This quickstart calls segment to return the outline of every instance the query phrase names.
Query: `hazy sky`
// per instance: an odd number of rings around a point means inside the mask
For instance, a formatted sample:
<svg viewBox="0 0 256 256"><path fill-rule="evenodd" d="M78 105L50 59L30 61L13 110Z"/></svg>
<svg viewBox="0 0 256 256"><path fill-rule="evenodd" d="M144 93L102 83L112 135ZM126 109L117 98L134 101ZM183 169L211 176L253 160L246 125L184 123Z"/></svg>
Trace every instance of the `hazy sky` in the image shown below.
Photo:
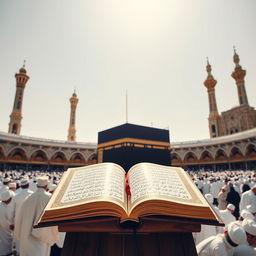
<svg viewBox="0 0 256 256"><path fill-rule="evenodd" d="M66 140L70 114L70 105L69 100L75 88L79 99L76 124L78 142L97 142L97 132L125 123L125 91L128 90L128 122L136 124L161 128L169 127L171 141L195 140L209 138L208 123L209 108L207 91L203 84L207 74L205 70L207 55L212 66L212 74L218 82L216 86L216 97L219 113L238 105L238 98L236 85L231 75L234 68L233 57L233 44L240 57L240 63L247 72L245 81L249 104L256 107L256 0L128 0L11 0L0 0L0 130L7 132L10 114L12 110L16 87L15 76L26 58L26 68L30 78L25 89L22 112L23 116L21 134L35 137Z"/></svg>

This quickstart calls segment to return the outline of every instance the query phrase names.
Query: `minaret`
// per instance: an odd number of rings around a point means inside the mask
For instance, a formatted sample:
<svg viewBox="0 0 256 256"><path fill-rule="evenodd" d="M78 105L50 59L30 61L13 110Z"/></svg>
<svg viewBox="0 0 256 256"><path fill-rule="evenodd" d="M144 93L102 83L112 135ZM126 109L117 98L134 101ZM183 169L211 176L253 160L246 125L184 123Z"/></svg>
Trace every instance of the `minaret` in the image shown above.
<svg viewBox="0 0 256 256"><path fill-rule="evenodd" d="M76 115L76 109L78 101L78 100L75 90L70 99L71 108L70 117L70 122L68 132L68 141L76 141L76 131L75 127Z"/></svg>
<svg viewBox="0 0 256 256"><path fill-rule="evenodd" d="M235 79L237 86L239 100L239 104L241 105L244 104L248 105L248 101L245 87L244 78L246 74L246 70L243 70L239 62L240 61L239 56L236 52L235 47L234 48L234 53L233 60L236 66L234 72L230 75Z"/></svg>
<svg viewBox="0 0 256 256"><path fill-rule="evenodd" d="M29 79L29 76L27 76L27 72L25 68L25 60L23 67L18 71L20 72L15 74L16 82L16 91L14 103L12 112L10 116L9 129L8 131L9 133L18 134L19 136L21 128L22 110L23 95L26 84Z"/></svg>
<svg viewBox="0 0 256 256"><path fill-rule="evenodd" d="M207 89L209 100L209 109L210 111L208 119L209 121L210 137L213 137L220 136L220 134L218 122L219 116L217 108L215 93L215 86L217 83L217 82L212 75L211 72L212 71L211 66L209 63L208 58L207 59L207 63L206 70L208 74L207 78L204 82L204 84Z"/></svg>

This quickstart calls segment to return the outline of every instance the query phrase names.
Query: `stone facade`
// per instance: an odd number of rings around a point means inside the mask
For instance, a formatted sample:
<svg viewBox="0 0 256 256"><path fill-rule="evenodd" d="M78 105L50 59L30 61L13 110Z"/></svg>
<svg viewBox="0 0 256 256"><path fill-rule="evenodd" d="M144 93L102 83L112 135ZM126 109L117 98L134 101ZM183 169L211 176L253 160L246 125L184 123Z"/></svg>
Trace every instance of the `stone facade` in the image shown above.
<svg viewBox="0 0 256 256"><path fill-rule="evenodd" d="M0 167L3 169L15 169L19 168L24 169L54 169L58 168L62 170L70 167L83 166L96 163L97 161L97 145L92 143L79 143L36 138L16 135L0 132Z"/></svg>
<svg viewBox="0 0 256 256"><path fill-rule="evenodd" d="M201 168L216 170L239 169L256 169L256 128L242 132L230 135L224 136L203 140L194 141L186 142L177 142L171 144L171 157L172 165L177 166L181 166L185 168L195 169L197 170Z"/></svg>
<svg viewBox="0 0 256 256"><path fill-rule="evenodd" d="M235 133L251 129L256 127L256 110L248 105L240 105L242 106L235 107L227 111L221 113L221 122L223 133L223 135L226 135Z"/></svg>

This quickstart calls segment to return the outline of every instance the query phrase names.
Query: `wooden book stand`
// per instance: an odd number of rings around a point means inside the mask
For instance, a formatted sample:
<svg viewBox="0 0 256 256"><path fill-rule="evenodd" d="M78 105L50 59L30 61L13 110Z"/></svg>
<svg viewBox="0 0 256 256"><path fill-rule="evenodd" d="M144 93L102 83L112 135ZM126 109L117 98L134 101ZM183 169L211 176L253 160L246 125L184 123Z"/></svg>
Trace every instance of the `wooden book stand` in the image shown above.
<svg viewBox="0 0 256 256"><path fill-rule="evenodd" d="M141 222L137 227L133 227L130 225L121 226L118 219L109 217L110 218L99 218L59 224L59 231L66 232L67 233L61 256L197 256L195 245L192 236L192 232L199 232L201 228L200 223L194 223L187 221L170 219L159 217L147 217L141 218Z"/></svg>

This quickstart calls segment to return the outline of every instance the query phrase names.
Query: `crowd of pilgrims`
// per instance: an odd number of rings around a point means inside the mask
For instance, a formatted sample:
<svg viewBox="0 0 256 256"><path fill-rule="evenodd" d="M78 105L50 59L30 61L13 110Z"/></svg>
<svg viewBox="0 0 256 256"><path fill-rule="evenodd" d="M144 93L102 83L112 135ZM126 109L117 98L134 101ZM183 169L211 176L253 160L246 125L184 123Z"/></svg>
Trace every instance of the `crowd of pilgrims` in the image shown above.
<svg viewBox="0 0 256 256"><path fill-rule="evenodd" d="M54 256L61 255L61 248L63 247L65 236L65 232L59 232L57 226L42 228L32 228L40 216L56 187L63 173L64 172L31 171L27 172L21 170L12 170L10 171L0 171L0 256L12 255L29 256Z"/></svg>
<svg viewBox="0 0 256 256"><path fill-rule="evenodd" d="M196 247L199 256L252 256L256 254L256 172L240 170L232 171L216 171L218 172L200 170L187 172L208 202L221 218L225 225L224 227L209 225L201 225L201 231L193 234ZM0 171L0 256L12 255L29 256L55 256L60 255L64 243L65 233L58 231L57 227L33 228L34 224L39 217L50 198L61 178L63 172L59 171L30 171L16 170Z"/></svg>
<svg viewBox="0 0 256 256"><path fill-rule="evenodd" d="M221 218L225 226L223 227L207 225L201 225L201 232L193 233L193 235L198 255L201 256L255 256L256 254L256 171L248 171L238 170L236 171L229 171L207 172L203 171L195 172L190 172L191 177L198 188L215 211Z"/></svg>

